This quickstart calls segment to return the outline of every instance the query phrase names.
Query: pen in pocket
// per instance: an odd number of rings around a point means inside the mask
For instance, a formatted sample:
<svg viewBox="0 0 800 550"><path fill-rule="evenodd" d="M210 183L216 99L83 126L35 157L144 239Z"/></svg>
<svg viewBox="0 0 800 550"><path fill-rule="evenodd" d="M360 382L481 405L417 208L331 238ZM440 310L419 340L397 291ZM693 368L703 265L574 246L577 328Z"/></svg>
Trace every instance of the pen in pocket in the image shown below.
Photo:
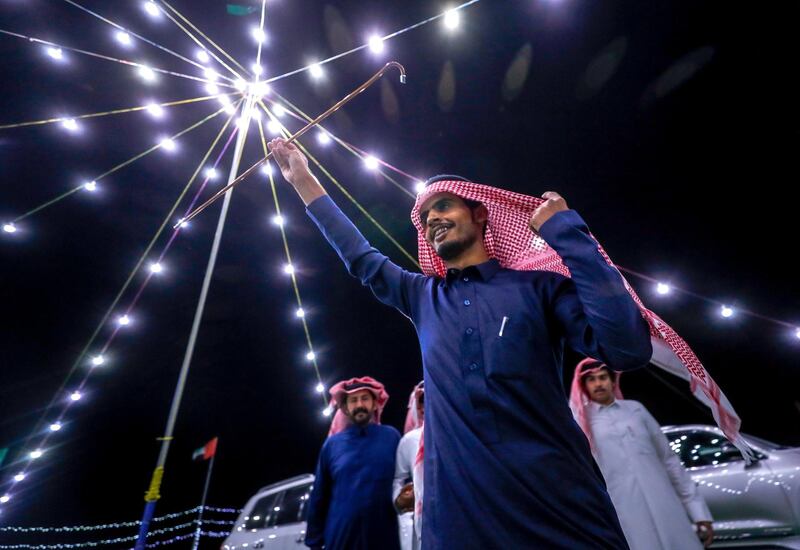
<svg viewBox="0 0 800 550"><path fill-rule="evenodd" d="M503 335L504 329L509 319L506 315L502 319L501 326L498 335L500 337L504 336Z"/></svg>

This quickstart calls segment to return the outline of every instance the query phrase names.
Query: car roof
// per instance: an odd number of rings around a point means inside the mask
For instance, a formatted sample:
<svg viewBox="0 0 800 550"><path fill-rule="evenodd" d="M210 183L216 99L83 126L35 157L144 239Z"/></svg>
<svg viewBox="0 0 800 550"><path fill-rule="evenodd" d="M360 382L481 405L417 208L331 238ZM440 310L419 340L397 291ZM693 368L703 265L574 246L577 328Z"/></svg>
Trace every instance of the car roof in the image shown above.
<svg viewBox="0 0 800 550"><path fill-rule="evenodd" d="M314 474L306 473L308 474L303 474L279 481L263 487L257 491L258 495L280 489L300 484L303 482L313 482L315 478Z"/></svg>

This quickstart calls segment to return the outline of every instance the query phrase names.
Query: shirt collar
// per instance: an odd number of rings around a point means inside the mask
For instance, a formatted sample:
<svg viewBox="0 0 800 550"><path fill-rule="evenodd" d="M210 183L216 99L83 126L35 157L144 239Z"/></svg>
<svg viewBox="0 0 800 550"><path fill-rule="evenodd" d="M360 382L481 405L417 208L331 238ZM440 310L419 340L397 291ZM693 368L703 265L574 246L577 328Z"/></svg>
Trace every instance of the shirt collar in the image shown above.
<svg viewBox="0 0 800 550"><path fill-rule="evenodd" d="M602 409L607 409L615 407L619 407L619 403L616 398L610 405L602 405L590 399L589 405L591 413L596 413Z"/></svg>
<svg viewBox="0 0 800 550"><path fill-rule="evenodd" d="M461 276L476 277L484 281L489 281L501 268L498 260L494 259L490 259L480 264L466 267L461 270L454 268L448 269L444 281L445 285L449 286L456 279Z"/></svg>

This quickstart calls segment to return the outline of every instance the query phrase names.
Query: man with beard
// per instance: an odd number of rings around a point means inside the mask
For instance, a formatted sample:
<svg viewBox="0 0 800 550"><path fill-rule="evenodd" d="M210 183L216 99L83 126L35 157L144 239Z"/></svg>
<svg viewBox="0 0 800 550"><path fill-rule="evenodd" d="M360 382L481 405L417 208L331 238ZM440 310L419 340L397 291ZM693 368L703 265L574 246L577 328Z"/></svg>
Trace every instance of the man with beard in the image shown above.
<svg viewBox="0 0 800 550"><path fill-rule="evenodd" d="M400 436L395 428L380 425L380 416L389 397L382 384L370 377L360 377L339 382L330 389L332 407L337 407L328 437L321 450L315 474L315 480L308 504L308 518L305 545L313 549L338 550L368 550L376 548L399 550L396 513L391 502L395 454Z"/></svg>
<svg viewBox="0 0 800 550"><path fill-rule="evenodd" d="M668 550L672 549L699 550L710 545L713 540L712 518L706 503L676 454L671 449L657 422L640 402L623 399L617 374L601 362L587 357L576 366L570 397L570 405L579 424L586 434L605 480L626 538L632 550Z"/></svg>
<svg viewBox="0 0 800 550"><path fill-rule="evenodd" d="M541 200L448 176L433 178L417 197L411 216L419 235L420 262L424 275L407 272L373 248L327 195L308 167L306 158L294 145L278 138L269 144L281 171L306 204L308 212L351 273L369 287L380 301L401 311L413 321L421 344L425 380L424 479L422 546L427 550L458 548L533 548L564 549L627 548L623 533L588 446L569 410L562 381L562 357L565 344L586 355L598 356L619 371L646 366L652 354L648 326L619 273L606 259L583 221L557 193L546 192Z"/></svg>

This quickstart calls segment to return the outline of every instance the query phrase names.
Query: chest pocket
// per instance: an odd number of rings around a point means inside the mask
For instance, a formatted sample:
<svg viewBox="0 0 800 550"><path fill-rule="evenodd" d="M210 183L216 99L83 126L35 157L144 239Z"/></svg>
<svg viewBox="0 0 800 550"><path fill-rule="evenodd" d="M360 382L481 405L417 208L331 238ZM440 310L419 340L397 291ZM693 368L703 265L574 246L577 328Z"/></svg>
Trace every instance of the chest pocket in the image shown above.
<svg viewBox="0 0 800 550"><path fill-rule="evenodd" d="M630 417L625 424L625 436L629 442L629 448L633 451L641 455L655 455L655 449L640 413L637 409Z"/></svg>
<svg viewBox="0 0 800 550"><path fill-rule="evenodd" d="M488 375L494 378L525 378L530 375L532 368L531 362L532 334L532 328L525 322L509 318L504 325L502 320L496 323L498 330L493 336L491 347ZM502 336L499 332L502 325Z"/></svg>

